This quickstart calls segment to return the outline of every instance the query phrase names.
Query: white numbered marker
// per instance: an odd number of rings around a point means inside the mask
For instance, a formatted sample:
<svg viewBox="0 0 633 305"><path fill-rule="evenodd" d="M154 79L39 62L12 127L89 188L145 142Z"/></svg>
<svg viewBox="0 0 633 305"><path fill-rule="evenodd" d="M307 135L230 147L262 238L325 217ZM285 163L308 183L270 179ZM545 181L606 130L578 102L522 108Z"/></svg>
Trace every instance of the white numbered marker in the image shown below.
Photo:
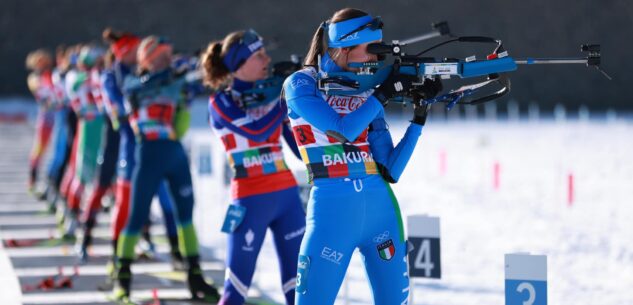
<svg viewBox="0 0 633 305"><path fill-rule="evenodd" d="M437 278L441 278L440 232L439 221L439 217L431 217L424 215L412 215L407 218L408 240L413 247L408 254L409 266L409 273L411 277Z"/></svg>

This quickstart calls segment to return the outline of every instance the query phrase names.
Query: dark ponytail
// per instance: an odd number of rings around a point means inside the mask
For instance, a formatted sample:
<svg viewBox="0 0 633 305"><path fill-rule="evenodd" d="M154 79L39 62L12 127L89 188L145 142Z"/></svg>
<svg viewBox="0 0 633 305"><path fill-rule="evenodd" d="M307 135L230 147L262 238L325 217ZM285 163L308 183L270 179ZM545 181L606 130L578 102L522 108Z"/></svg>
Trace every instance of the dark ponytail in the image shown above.
<svg viewBox="0 0 633 305"><path fill-rule="evenodd" d="M204 75L204 83L212 88L216 89L225 84L230 73L222 60L221 54L222 50L222 42L216 41L209 44L206 50L202 55L202 67Z"/></svg>
<svg viewBox="0 0 633 305"><path fill-rule="evenodd" d="M316 66L318 63L318 56L324 54L328 49L325 34L325 28L327 24L339 22L364 16L369 14L359 9L351 8L344 8L334 13L332 17L320 25L316 31L312 39L311 44L305 59L304 65L309 66Z"/></svg>
<svg viewBox="0 0 633 305"><path fill-rule="evenodd" d="M325 23L322 23L317 29L312 39L310 47L307 54L305 58L304 65L307 66L318 66L318 56L323 54L327 50L326 43L324 40L324 27Z"/></svg>
<svg viewBox="0 0 633 305"><path fill-rule="evenodd" d="M113 28L108 27L103 30L102 34L102 38L106 43L111 44L112 44L119 40L123 35L123 33L117 32L112 29Z"/></svg>

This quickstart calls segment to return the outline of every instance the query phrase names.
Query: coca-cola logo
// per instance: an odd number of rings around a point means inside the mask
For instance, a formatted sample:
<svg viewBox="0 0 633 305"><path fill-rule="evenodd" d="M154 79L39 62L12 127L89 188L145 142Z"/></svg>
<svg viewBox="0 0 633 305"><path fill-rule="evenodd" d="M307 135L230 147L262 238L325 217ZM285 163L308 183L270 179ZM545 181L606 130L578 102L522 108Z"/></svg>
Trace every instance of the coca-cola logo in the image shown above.
<svg viewBox="0 0 633 305"><path fill-rule="evenodd" d="M345 112L345 113L354 111L358 109L365 101L365 100L358 97L352 96L329 96L328 99L328 103L331 107L339 112Z"/></svg>

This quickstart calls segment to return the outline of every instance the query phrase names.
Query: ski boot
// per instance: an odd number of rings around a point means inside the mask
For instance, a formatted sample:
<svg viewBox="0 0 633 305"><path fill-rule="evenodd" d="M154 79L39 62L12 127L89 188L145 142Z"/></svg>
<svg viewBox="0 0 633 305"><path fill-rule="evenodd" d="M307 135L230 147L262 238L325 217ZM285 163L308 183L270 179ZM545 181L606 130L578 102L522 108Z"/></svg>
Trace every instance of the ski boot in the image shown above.
<svg viewBox="0 0 633 305"><path fill-rule="evenodd" d="M178 240L177 236L170 236L169 238L170 248L171 246L172 267L174 271L185 271L186 269L185 263L182 255L180 252L178 244Z"/></svg>
<svg viewBox="0 0 633 305"><path fill-rule="evenodd" d="M115 267L115 263L116 259L114 256L106 265L106 277L105 281L97 286L97 290L102 291L112 291L113 289L113 285L116 268Z"/></svg>
<svg viewBox="0 0 633 305"><path fill-rule="evenodd" d="M57 202L59 197L59 196L57 192L53 190L51 194L50 193L47 199L47 203L48 207L47 210L50 215L56 215L58 210Z"/></svg>
<svg viewBox="0 0 633 305"><path fill-rule="evenodd" d="M39 192L38 194L36 185L37 177L37 168L31 168L29 171L29 179L27 183L27 189L29 194L34 197L37 198L39 197Z"/></svg>
<svg viewBox="0 0 633 305"><path fill-rule="evenodd" d="M87 248L84 247L82 242L82 244L77 244L75 247L75 251L80 265L83 265L87 263L89 259L89 256Z"/></svg>
<svg viewBox="0 0 633 305"><path fill-rule="evenodd" d="M87 233L83 236L81 243L76 246L76 251L79 258L80 265L81 264L86 264L89 258L88 247L90 246L92 239L92 235L91 235Z"/></svg>
<svg viewBox="0 0 633 305"><path fill-rule="evenodd" d="M84 225L84 232L82 241L77 250L81 263L86 263L89 257L88 249L92 242L92 230L96 225L96 213L89 215Z"/></svg>
<svg viewBox="0 0 633 305"><path fill-rule="evenodd" d="M41 192L37 193L36 198L38 201L43 202L47 201L49 194L49 192L51 192L50 186L47 185L45 189Z"/></svg>
<svg viewBox="0 0 633 305"><path fill-rule="evenodd" d="M149 231L149 225L142 231L142 238L138 245L139 249L140 247L139 259L148 260L154 260L156 257L156 247L152 240L151 235Z"/></svg>
<svg viewBox="0 0 633 305"><path fill-rule="evenodd" d="M130 268L131 263L131 259L119 259L115 264L115 268L113 278L113 284L112 295L113 299L119 303L130 302L130 290L131 286L132 274Z"/></svg>
<svg viewBox="0 0 633 305"><path fill-rule="evenodd" d="M79 225L78 215L78 211L72 211L67 215L67 219L64 223L64 231L62 237L62 239L69 241L73 241L76 240L76 230Z"/></svg>
<svg viewBox="0 0 633 305"><path fill-rule="evenodd" d="M215 304L220 300L220 296L216 288L208 284L204 279L202 271L199 264L199 257L197 256L186 257L187 271L187 284L193 300L199 300Z"/></svg>
<svg viewBox="0 0 633 305"><path fill-rule="evenodd" d="M59 206L56 210L55 217L57 230L63 234L64 230L64 226L69 213L67 206L66 200L62 198L61 203L60 201Z"/></svg>

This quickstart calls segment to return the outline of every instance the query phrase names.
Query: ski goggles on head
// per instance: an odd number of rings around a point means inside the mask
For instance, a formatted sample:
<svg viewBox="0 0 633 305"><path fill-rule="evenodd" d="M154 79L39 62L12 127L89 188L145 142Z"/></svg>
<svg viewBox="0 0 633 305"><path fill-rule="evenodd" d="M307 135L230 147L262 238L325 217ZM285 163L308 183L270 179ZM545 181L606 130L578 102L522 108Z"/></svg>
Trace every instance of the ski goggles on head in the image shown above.
<svg viewBox="0 0 633 305"><path fill-rule="evenodd" d="M119 60L131 52L135 51L135 49L140 43L140 39L133 35L124 35L113 44L111 46L111 50L115 57Z"/></svg>
<svg viewBox="0 0 633 305"><path fill-rule="evenodd" d="M340 48L349 47L377 40L382 40L382 33L383 23L380 17L373 17L369 15L330 24L324 24L328 32L328 47L335 48Z"/></svg>
<svg viewBox="0 0 633 305"><path fill-rule="evenodd" d="M263 47L263 40L253 29L247 29L244 33L242 38L236 43L232 44L223 59L223 62L230 72L234 72L238 70L251 55L256 52Z"/></svg>

